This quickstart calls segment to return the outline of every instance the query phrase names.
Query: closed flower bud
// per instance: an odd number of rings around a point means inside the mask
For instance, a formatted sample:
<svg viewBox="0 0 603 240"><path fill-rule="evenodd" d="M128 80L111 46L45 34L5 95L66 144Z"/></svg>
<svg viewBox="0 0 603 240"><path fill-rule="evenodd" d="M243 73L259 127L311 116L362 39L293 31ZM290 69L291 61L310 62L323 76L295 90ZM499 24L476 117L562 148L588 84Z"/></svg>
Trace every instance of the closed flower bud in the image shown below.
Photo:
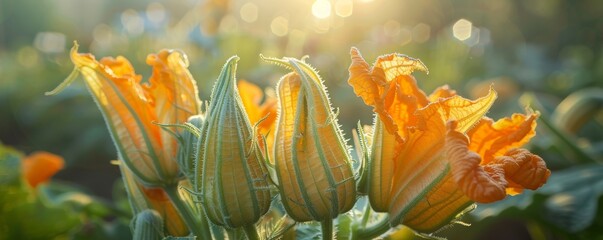
<svg viewBox="0 0 603 240"><path fill-rule="evenodd" d="M286 59L266 59L268 61L284 65L295 71L286 75L280 80L277 88L278 98L278 117L274 145L274 156L280 193L283 204L288 214L296 221L322 220L329 220L351 209L355 203L356 197L355 181L350 162L350 156L325 89L319 76L309 65L296 59L284 58Z"/></svg>
<svg viewBox="0 0 603 240"><path fill-rule="evenodd" d="M240 98L236 84L235 74L238 57L232 57L226 63L213 89L206 122L202 129L199 152L196 166L195 183L195 188L201 195L202 206L209 219L217 225L234 228L250 225L258 221L260 217L266 213L270 205L271 200L267 170L264 164L264 159Z"/></svg>
<svg viewBox="0 0 603 240"><path fill-rule="evenodd" d="M390 199L391 185L390 183L394 173L393 170L395 151L391 151L396 147L396 136L388 132L384 127L380 119L376 119L374 126L373 141L371 149L371 155L368 166L368 194L370 203L374 210L380 212L384 212L388 211Z"/></svg>

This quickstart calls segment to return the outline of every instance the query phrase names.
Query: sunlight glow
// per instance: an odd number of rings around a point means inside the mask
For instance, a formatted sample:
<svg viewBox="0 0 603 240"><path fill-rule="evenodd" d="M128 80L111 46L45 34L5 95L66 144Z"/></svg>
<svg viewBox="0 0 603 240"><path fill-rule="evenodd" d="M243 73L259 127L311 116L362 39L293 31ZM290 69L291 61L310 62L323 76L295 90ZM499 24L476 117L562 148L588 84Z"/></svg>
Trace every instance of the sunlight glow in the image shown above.
<svg viewBox="0 0 603 240"><path fill-rule="evenodd" d="M420 43L421 43L425 42L429 40L431 36L430 35L431 30L430 26L424 23L418 23L412 30L412 38L415 42Z"/></svg>
<svg viewBox="0 0 603 240"><path fill-rule="evenodd" d="M258 17L258 8L256 4L250 2L245 4L241 7L240 12L241 19L245 21L245 22L252 23L256 21Z"/></svg>
<svg viewBox="0 0 603 240"><path fill-rule="evenodd" d="M330 19L315 19L314 22L314 30L316 33L323 34L329 32L329 31L331 27L331 23Z"/></svg>
<svg viewBox="0 0 603 240"><path fill-rule="evenodd" d="M457 39L462 41L466 40L470 38L472 34L472 23L469 21L465 19L459 19L453 26L453 36Z"/></svg>
<svg viewBox="0 0 603 240"><path fill-rule="evenodd" d="M410 30L406 28L402 28L401 30L400 28L399 39L400 45L403 46L412 42L412 34L411 30Z"/></svg>
<svg viewBox="0 0 603 240"><path fill-rule="evenodd" d="M386 34L390 36L397 36L400 32L400 24L398 21L394 20L389 20L383 25L385 33Z"/></svg>
<svg viewBox="0 0 603 240"><path fill-rule="evenodd" d="M277 16L279 17L274 18L271 23L271 29L272 33L280 37L287 35L289 26L288 27L289 23L288 19L282 16Z"/></svg>
<svg viewBox="0 0 603 240"><path fill-rule="evenodd" d="M337 0L335 4L335 12L338 16L343 17L348 17L352 15L353 11L353 2L350 0Z"/></svg>
<svg viewBox="0 0 603 240"><path fill-rule="evenodd" d="M312 14L317 18L321 19L328 18L331 14L331 4L329 1L325 0L317 0L313 3L312 8Z"/></svg>

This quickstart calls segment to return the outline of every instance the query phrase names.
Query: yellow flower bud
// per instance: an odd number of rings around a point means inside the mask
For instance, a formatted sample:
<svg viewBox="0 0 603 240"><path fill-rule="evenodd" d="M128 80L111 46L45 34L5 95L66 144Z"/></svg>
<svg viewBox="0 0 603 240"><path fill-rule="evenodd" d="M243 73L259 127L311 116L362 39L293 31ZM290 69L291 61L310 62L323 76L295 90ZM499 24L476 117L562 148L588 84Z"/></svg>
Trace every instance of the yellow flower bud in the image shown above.
<svg viewBox="0 0 603 240"><path fill-rule="evenodd" d="M296 59L286 58L282 60L276 59L267 59L268 61L287 66L295 71L284 76L280 81L277 88L278 98L278 117L274 145L274 156L279 187L283 204L288 214L296 221L305 221L314 220L321 221L335 218L338 214L346 212L352 208L356 199L355 180L350 163L351 159L346 145L336 120L336 116L333 112L325 89L319 76L309 65Z"/></svg>
<svg viewBox="0 0 603 240"><path fill-rule="evenodd" d="M196 166L195 183L196 190L201 193L201 200L203 209L210 220L217 225L233 228L254 224L263 215L267 212L271 201L267 170L264 164L264 159L259 148L256 136L249 121L239 95L235 80L236 64L239 58L235 56L229 59L225 65L213 89L205 125L203 125L197 162Z"/></svg>

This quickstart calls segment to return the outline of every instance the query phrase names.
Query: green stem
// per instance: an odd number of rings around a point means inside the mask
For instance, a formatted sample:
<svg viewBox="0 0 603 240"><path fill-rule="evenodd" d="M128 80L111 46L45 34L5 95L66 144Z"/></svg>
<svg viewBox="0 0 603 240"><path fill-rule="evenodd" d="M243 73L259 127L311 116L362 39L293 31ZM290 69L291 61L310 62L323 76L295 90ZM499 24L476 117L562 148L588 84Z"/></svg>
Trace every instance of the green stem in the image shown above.
<svg viewBox="0 0 603 240"><path fill-rule="evenodd" d="M260 239L254 224L250 224L250 225L243 226L243 229L248 239L249 240L258 240Z"/></svg>
<svg viewBox="0 0 603 240"><path fill-rule="evenodd" d="M581 163L601 163L597 161L575 144L575 141L571 140L566 134L562 132L555 126L551 122L548 117L542 114L540 119L543 124L562 142L572 150L578 156L577 160Z"/></svg>
<svg viewBox="0 0 603 240"><path fill-rule="evenodd" d="M389 217L383 217L382 219L375 223L365 228L361 228L357 229L358 230L352 233L354 234L353 239L372 239L377 237L387 232L391 228L389 222Z"/></svg>
<svg viewBox="0 0 603 240"><path fill-rule="evenodd" d="M321 222L322 234L322 239L325 240L331 240L333 237L333 220L331 219L327 219Z"/></svg>
<svg viewBox="0 0 603 240"><path fill-rule="evenodd" d="M365 210L362 219L361 224L362 228L366 227L366 223L367 224L369 219L370 219L371 212L371 208L370 204L367 199L366 205L365 206Z"/></svg>
<svg viewBox="0 0 603 240"><path fill-rule="evenodd" d="M163 188L166 193L184 221L187 225L190 231L199 239L212 239L211 232L208 224L202 216L196 216L192 212L190 208L182 201L178 192L178 184L172 186L168 186Z"/></svg>

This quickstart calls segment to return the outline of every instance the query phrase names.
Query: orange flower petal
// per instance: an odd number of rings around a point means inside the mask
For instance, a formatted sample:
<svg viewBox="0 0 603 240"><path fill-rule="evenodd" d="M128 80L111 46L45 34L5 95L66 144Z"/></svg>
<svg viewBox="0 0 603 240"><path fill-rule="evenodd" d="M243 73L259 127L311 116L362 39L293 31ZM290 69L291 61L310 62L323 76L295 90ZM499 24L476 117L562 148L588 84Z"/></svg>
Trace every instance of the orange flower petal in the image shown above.
<svg viewBox="0 0 603 240"><path fill-rule="evenodd" d="M445 177L424 196L423 200L418 202L404 217L402 223L416 231L428 233L433 232L443 227L451 222L456 217L458 213L470 206L473 202L459 189L457 184L449 173Z"/></svg>
<svg viewBox="0 0 603 240"><path fill-rule="evenodd" d="M237 85L241 99L251 123L254 124L263 117L260 113L260 109L259 109L261 101L263 97L263 93L261 89L256 85L244 80L238 80Z"/></svg>
<svg viewBox="0 0 603 240"><path fill-rule="evenodd" d="M511 183L512 189L508 189L508 192L515 193L524 188L534 190L542 186L547 180L551 172L547 168L543 159L525 149L519 149L515 148L508 151L502 156L497 157L492 161L491 165L502 168L504 171L506 180Z"/></svg>
<svg viewBox="0 0 603 240"><path fill-rule="evenodd" d="M506 197L506 189L507 183L504 177L504 171L493 166L480 166L481 158L477 153L470 151L468 147L469 141L465 135L455 130L457 127L456 122L452 121L448 123L447 129L445 152L450 164L452 176L459 185L460 189L470 198L476 202L485 203L497 201Z"/></svg>
<svg viewBox="0 0 603 240"><path fill-rule="evenodd" d="M545 183L551 173L546 167L545 162L539 157L524 149L513 149L509 150L502 156L498 156L489 162L482 161L482 156L473 151L469 147L469 139L463 134L457 131L456 122L452 121L448 125L448 132L446 136L446 156L450 162L452 176L459 185L459 187L468 197L477 202L486 203L503 199L508 194L516 194L521 192L523 188L535 189L541 186ZM528 121L523 121L528 125L516 129L516 132L507 132L508 136L523 136L519 138L509 137L512 139L523 139L527 136L525 128L530 128L533 120ZM511 145L514 142L510 142L504 149ZM519 114L515 116L523 119ZM499 149L494 149L494 151L499 151Z"/></svg>
<svg viewBox="0 0 603 240"><path fill-rule="evenodd" d="M472 101L459 96L455 96L442 100L440 109L442 114L446 120L453 120L457 122L457 130L460 132L464 132L468 130L484 116L490 108L496 99L497 93L491 88L487 96Z"/></svg>
<svg viewBox="0 0 603 240"><path fill-rule="evenodd" d="M262 105L262 100L264 97L264 93L259 87L254 84L244 80L239 80L237 84L241 98L247 114L252 125L257 125L259 143L261 148L264 149L262 138L267 134L269 135L265 138L268 149L272 149L274 135L273 126L276 120L277 114L277 99L267 95ZM263 121L258 124L261 119Z"/></svg>
<svg viewBox="0 0 603 240"><path fill-rule="evenodd" d="M451 89L450 88L448 85L443 85L445 86L438 87L434 92L430 94L428 98L430 102L435 102L441 99L442 98L449 98L455 96L456 96L456 91Z"/></svg>
<svg viewBox="0 0 603 240"><path fill-rule="evenodd" d="M418 70L427 71L425 65L419 60L415 59L399 54L390 54L379 57L371 70L356 48L352 48L351 53L352 63L349 69L350 75L348 82L353 88L356 95L361 97L367 105L374 107L374 111L378 114L387 130L391 133L398 133L400 142L406 135L406 131L405 127L412 119L415 110L428 104L428 100L423 91L419 89L414 78L410 75L413 71Z"/></svg>
<svg viewBox="0 0 603 240"><path fill-rule="evenodd" d="M532 114L528 116L521 114L513 114L512 118L503 118L494 123L491 119L487 118L482 119L474 128L467 132L467 134L471 140L469 147L472 151L474 151L484 158L482 164L488 164L494 157L503 155L508 150L522 146L530 140L535 134L537 114Z"/></svg>
<svg viewBox="0 0 603 240"><path fill-rule="evenodd" d="M398 224L405 214L409 211L418 203L423 200L424 194L444 176L447 171L447 160L443 157L444 141L444 137L446 130L442 117L439 112L440 105L436 103L428 105L425 109L418 110L419 126L411 131L406 142L400 145L401 151L395 160L393 182L389 212L393 224Z"/></svg>
<svg viewBox="0 0 603 240"><path fill-rule="evenodd" d="M352 86L354 91L356 95L362 98L366 105L375 107L377 109L381 109L380 104L381 94L379 88L383 82L377 82L372 79L370 66L363 58L357 48L352 48L350 52L351 56L352 62L349 68L349 76L348 83Z"/></svg>
<svg viewBox="0 0 603 240"><path fill-rule="evenodd" d="M36 152L24 158L22 164L23 174L25 178L31 187L37 187L41 183L47 182L54 175L60 170L64 167L64 162L63 158L57 155L51 153L45 152Z"/></svg>
<svg viewBox="0 0 603 240"><path fill-rule="evenodd" d="M153 67L153 71L148 83L143 85L145 91L148 98L148 106L153 112L155 122L169 124L181 124L187 121L190 116L197 115L200 111L197 86L195 81L188 70L188 62L186 56L182 52L163 50L156 54L149 54L146 59L146 63ZM167 131L158 131L161 143L161 152L165 155L164 158L171 159L175 158L178 146L178 143L172 134ZM164 164L160 167L168 172L178 171L178 164ZM158 126L148 126L154 130L158 130Z"/></svg>

